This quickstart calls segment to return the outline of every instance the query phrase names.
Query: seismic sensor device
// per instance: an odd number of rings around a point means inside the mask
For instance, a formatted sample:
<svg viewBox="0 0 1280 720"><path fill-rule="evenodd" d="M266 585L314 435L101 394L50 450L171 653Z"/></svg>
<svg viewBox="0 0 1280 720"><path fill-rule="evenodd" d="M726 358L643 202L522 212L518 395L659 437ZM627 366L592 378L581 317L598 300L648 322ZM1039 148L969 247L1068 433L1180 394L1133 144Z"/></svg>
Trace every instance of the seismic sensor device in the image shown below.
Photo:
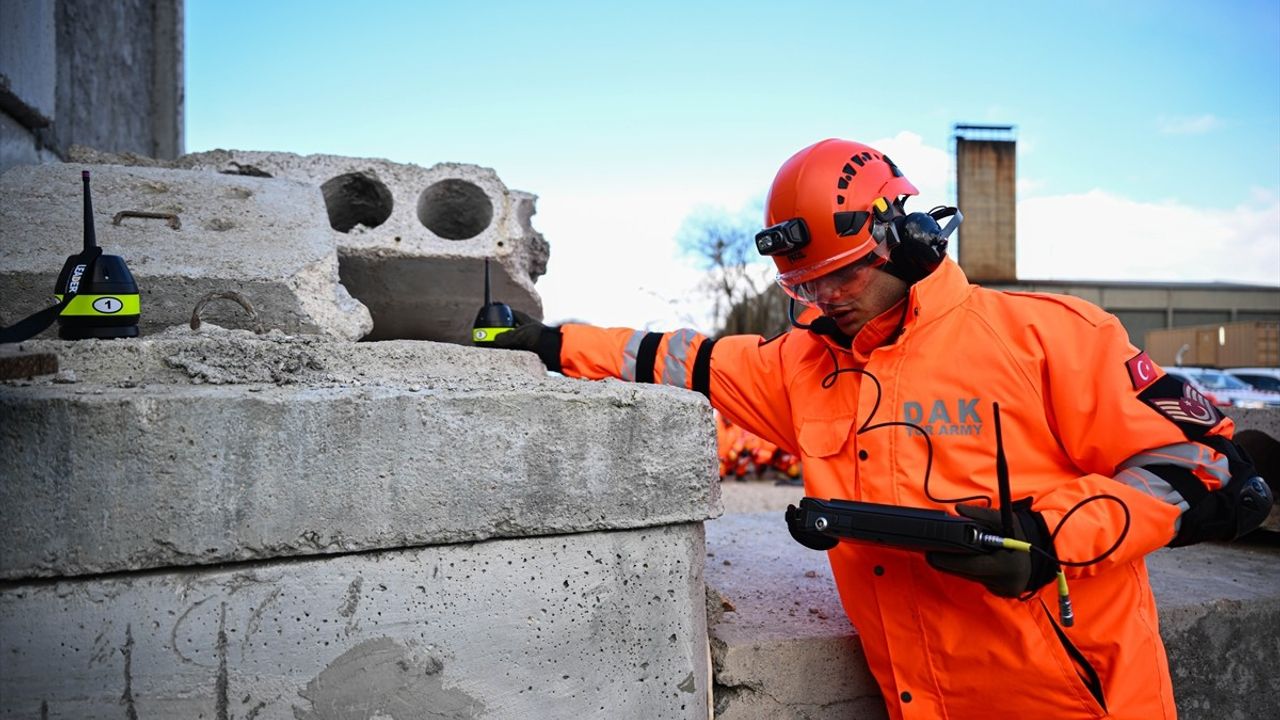
<svg viewBox="0 0 1280 720"><path fill-rule="evenodd" d="M118 338L136 337L139 333L140 299L138 287L122 256L103 254L97 245L92 209L89 170L82 172L84 219L83 252L67 258L55 285L55 294L60 303L71 296L58 315L59 337L63 339Z"/></svg>
<svg viewBox="0 0 1280 720"><path fill-rule="evenodd" d="M32 338L47 329L56 319L59 324L59 338L71 340L98 338L128 338L139 336L140 298L137 284L121 256L103 254L96 241L90 190L90 173L86 169L82 174L83 189L84 235L82 251L67 258L56 281L54 291L57 303L35 313L8 327L0 327L0 343L16 343Z"/></svg>
<svg viewBox="0 0 1280 720"><path fill-rule="evenodd" d="M491 344L497 336L516 328L516 320L512 309L505 303L492 301L490 279L489 260L486 256L484 264L484 304L479 311L473 324L472 337L473 344Z"/></svg>

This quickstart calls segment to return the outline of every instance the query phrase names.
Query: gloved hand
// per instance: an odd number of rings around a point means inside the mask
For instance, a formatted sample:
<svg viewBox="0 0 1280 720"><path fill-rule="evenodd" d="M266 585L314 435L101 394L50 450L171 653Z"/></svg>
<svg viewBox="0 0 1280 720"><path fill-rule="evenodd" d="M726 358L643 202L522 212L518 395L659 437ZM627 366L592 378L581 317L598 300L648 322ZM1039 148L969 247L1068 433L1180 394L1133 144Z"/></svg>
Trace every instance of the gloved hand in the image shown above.
<svg viewBox="0 0 1280 720"><path fill-rule="evenodd" d="M533 352L539 356L548 370L559 372L561 368L560 362L561 336L559 328L546 326L525 313L513 309L512 313L516 321L516 328L498 335L484 346L503 349L522 350Z"/></svg>
<svg viewBox="0 0 1280 720"><path fill-rule="evenodd" d="M835 547L839 543L837 539L815 531L806 530L800 527L800 512L795 505L788 505L785 514L785 518L788 530L794 540L810 549L822 551L829 550Z"/></svg>
<svg viewBox="0 0 1280 720"><path fill-rule="evenodd" d="M997 549L987 553L973 555L939 552L926 552L926 560L934 568L984 585L993 593L1001 597L1015 598L1025 592L1038 589L1055 577L1058 564L1035 551L1028 552L1003 549ZM1013 505L1014 539L1029 542L1035 547L1047 547L1049 534L1042 518L1030 508L1030 501L1021 501ZM999 535L1003 534L1000 512L995 509L974 505L958 504L955 510L961 515L975 521L990 532Z"/></svg>

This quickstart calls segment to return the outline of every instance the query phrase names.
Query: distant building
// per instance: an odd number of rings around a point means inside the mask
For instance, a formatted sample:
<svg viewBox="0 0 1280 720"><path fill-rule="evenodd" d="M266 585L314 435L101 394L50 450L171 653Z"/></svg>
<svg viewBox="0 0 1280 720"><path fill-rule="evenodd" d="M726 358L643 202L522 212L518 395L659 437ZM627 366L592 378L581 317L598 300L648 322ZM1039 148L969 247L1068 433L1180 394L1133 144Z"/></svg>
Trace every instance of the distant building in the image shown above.
<svg viewBox="0 0 1280 720"><path fill-rule="evenodd" d="M957 124L952 128L956 168L957 203L966 218L958 237L958 262L972 281L992 289L1060 293L1084 298L1116 315L1128 331L1132 342L1142 348L1147 331L1204 324L1252 321L1280 321L1280 287L1216 282L1182 282L1051 280L1018 279L1016 273L1016 142L1014 126Z"/></svg>

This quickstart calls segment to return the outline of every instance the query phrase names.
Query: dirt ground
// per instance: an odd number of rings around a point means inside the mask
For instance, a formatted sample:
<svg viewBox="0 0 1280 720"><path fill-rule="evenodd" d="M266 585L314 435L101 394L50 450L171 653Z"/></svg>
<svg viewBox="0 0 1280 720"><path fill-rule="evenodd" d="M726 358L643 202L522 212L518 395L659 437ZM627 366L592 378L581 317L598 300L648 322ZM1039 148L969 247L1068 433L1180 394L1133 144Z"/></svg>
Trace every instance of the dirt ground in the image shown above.
<svg viewBox="0 0 1280 720"><path fill-rule="evenodd" d="M721 481L721 493L725 514L773 511L784 511L788 504L796 504L805 494L802 486L778 485L771 479L738 481L731 479Z"/></svg>

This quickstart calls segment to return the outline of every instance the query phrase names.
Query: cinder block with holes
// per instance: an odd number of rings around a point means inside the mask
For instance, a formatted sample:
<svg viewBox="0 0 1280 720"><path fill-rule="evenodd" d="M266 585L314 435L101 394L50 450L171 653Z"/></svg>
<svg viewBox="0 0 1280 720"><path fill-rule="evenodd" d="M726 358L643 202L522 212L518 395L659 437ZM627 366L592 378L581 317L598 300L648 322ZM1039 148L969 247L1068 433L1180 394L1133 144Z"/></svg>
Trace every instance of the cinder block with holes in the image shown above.
<svg viewBox="0 0 1280 720"><path fill-rule="evenodd" d="M543 306L533 284L545 273L550 248L542 235L532 228L536 196L507 188L492 169L467 164L441 163L428 168L380 159L254 151L219 150L185 155L169 163L131 155L115 155L75 146L70 155L77 162L151 165L263 178L282 178L306 183L321 189L328 223L336 237L342 282L350 293L370 309L375 325L367 340L416 339L470 343L470 327L483 300L483 259L490 258L493 298L541 319Z"/></svg>
<svg viewBox="0 0 1280 720"><path fill-rule="evenodd" d="M323 199L312 187L300 182L149 167L90 166L96 240L107 254L122 256L138 283L141 299L141 330L144 335L189 322L196 304L211 292L235 292L249 300L264 328L357 341L373 328L369 310L351 296L339 281L339 262L333 234L325 220ZM82 250L84 218L80 163L19 166L0 176L0 323L9 324L52 304L55 280L66 258ZM201 313L204 321L232 328L254 328L254 320L237 304L220 300Z"/></svg>

